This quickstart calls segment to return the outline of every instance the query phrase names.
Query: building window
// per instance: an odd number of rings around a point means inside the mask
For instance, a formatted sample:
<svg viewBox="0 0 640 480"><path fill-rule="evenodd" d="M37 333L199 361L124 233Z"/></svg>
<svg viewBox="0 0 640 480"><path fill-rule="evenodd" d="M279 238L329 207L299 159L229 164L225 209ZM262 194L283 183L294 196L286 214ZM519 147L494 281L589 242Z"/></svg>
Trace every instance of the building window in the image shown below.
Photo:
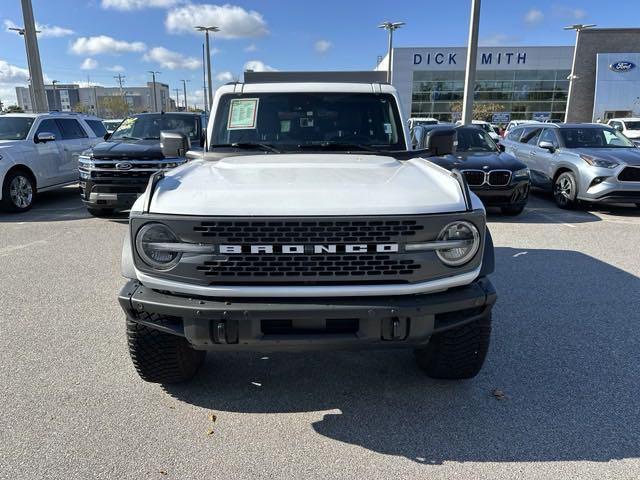
<svg viewBox="0 0 640 480"><path fill-rule="evenodd" d="M553 120L560 120L564 117L568 88L568 70L499 70L491 71L479 70L477 76L474 91L474 102L495 105L497 111L510 113L512 119L531 119L535 112L549 112ZM413 83L411 115L433 117L447 121L452 121L452 112L462 101L464 89L464 71L415 71L413 75Z"/></svg>

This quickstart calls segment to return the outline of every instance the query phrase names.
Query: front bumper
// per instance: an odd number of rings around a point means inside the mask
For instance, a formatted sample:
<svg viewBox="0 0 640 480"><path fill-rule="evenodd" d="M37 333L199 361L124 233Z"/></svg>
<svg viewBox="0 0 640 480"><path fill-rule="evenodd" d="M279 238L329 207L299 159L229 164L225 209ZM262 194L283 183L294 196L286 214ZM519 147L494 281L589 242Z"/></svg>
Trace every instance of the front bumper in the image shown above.
<svg viewBox="0 0 640 480"><path fill-rule="evenodd" d="M640 203L640 181L622 181L617 178L626 166L623 166L613 172L604 168L593 169L586 175L582 176L578 192L578 198L584 201L596 203L610 204L631 203ZM603 179L600 183L596 183L596 179Z"/></svg>
<svg viewBox="0 0 640 480"><path fill-rule="evenodd" d="M432 334L465 324L489 315L496 300L496 292L490 281L485 276L468 285L433 294L421 295L376 297L239 299L215 300L208 298L196 298L164 293L146 288L137 281L129 281L119 294L119 303L130 320L164 332L185 337L194 348L213 350L282 350L343 349L373 347L402 347L417 346L427 343Z"/></svg>
<svg viewBox="0 0 640 480"><path fill-rule="evenodd" d="M137 199L146 189L148 182L148 178L144 179L136 179L129 180L121 179L117 181L102 181L80 180L80 189L81 199L85 205L91 208L112 208L127 209L131 207Z"/></svg>
<svg viewBox="0 0 640 480"><path fill-rule="evenodd" d="M485 206L499 207L508 206L516 206L525 205L528 199L530 184L529 179L523 180L515 181L508 185L503 187L491 186L486 185L479 187L470 187L471 191L479 197Z"/></svg>

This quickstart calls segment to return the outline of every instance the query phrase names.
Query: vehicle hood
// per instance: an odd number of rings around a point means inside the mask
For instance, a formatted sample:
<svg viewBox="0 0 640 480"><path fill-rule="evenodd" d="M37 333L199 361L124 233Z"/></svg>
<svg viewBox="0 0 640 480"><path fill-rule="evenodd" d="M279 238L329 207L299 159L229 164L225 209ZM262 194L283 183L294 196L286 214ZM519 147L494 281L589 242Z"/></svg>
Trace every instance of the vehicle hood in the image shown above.
<svg viewBox="0 0 640 480"><path fill-rule="evenodd" d="M373 215L440 213L465 210L464 197L457 181L446 171L424 159L418 158L406 161L384 156L345 154L263 154L228 157L218 161L195 160L169 172L158 184L150 206L150 212L188 215L219 216L231 215L236 216Z"/></svg>
<svg viewBox="0 0 640 480"><path fill-rule="evenodd" d="M634 166L640 166L640 148L599 148L595 149L585 148L571 149L571 152L582 154L605 160L614 161L618 163L623 163Z"/></svg>
<svg viewBox="0 0 640 480"><path fill-rule="evenodd" d="M526 168L525 164L521 162L511 155L506 153L492 152L456 152L455 154L439 157L435 157L430 160L445 168L450 169L456 168L460 170L471 169L485 170L500 169L505 169L513 171Z"/></svg>
<svg viewBox="0 0 640 480"><path fill-rule="evenodd" d="M92 151L95 158L104 159L125 159L129 160L142 159L146 160L163 158L159 140L155 139L153 140L111 140L100 143L93 147Z"/></svg>

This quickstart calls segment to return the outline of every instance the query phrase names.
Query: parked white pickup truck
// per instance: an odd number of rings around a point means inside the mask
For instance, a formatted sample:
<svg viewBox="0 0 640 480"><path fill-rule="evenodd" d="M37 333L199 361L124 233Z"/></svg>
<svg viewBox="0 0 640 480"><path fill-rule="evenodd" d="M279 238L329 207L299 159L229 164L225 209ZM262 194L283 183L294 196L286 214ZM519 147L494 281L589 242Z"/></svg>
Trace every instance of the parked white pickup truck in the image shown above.
<svg viewBox="0 0 640 480"><path fill-rule="evenodd" d="M426 159L435 152L443 154L453 151L453 133L432 136L428 150L408 151L407 132L395 89L389 85L334 83L236 83L217 89L208 126L207 151L183 166L153 175L146 191L133 206L123 252L123 275L129 279L118 299L126 314L128 342L134 365L143 380L165 383L189 380L202 364L206 351L384 347L414 347L419 365L433 378L471 378L480 370L488 348L495 291L487 276L493 269L493 249L481 201L468 189L460 172L445 170ZM162 132L163 155L173 157L188 148L188 138L178 133Z"/></svg>

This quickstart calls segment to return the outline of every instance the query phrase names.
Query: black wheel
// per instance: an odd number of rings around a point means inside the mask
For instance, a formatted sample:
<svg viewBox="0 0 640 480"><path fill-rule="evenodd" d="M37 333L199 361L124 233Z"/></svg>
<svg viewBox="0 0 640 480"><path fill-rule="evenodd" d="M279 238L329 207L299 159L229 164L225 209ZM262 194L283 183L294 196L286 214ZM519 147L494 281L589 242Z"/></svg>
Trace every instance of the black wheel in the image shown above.
<svg viewBox="0 0 640 480"><path fill-rule="evenodd" d="M187 381L195 375L205 359L206 352L193 349L183 337L165 333L131 321L127 319L127 332L129 351L133 364L139 376L147 382L167 384Z"/></svg>
<svg viewBox="0 0 640 480"><path fill-rule="evenodd" d="M555 203L561 208L566 209L574 208L577 204L577 182L573 173L574 172L563 172L555 179L553 187L553 195Z"/></svg>
<svg viewBox="0 0 640 480"><path fill-rule="evenodd" d="M508 215L515 216L521 214L524 210L525 206L523 205L511 205L507 206L501 207L501 211L504 215Z"/></svg>
<svg viewBox="0 0 640 480"><path fill-rule="evenodd" d="M418 364L430 377L440 379L468 379L477 375L483 364L489 347L491 328L491 314L468 324L433 335L426 347L415 350L416 359Z"/></svg>
<svg viewBox="0 0 640 480"><path fill-rule="evenodd" d="M32 208L35 199L36 191L35 183L33 177L27 172L21 170L17 170L8 174L5 178L2 188L2 198L0 205L3 210L11 212L24 212Z"/></svg>
<svg viewBox="0 0 640 480"><path fill-rule="evenodd" d="M114 211L114 209L110 208L92 208L88 207L87 209L89 213L93 216L98 217L105 217L113 215Z"/></svg>

